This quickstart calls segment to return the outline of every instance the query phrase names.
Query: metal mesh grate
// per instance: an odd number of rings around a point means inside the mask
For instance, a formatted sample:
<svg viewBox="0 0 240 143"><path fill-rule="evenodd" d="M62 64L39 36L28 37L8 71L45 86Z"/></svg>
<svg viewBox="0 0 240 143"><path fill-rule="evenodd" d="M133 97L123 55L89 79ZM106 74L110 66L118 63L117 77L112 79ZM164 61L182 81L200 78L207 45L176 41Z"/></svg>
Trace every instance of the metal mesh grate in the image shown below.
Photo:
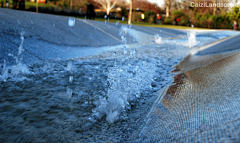
<svg viewBox="0 0 240 143"><path fill-rule="evenodd" d="M239 83L240 75L239 66L240 60L240 53L234 55L205 66L178 75L174 77L174 85L170 86L168 90L165 93L163 98L157 103L156 108L152 111L146 124L139 135L139 137L135 142L198 142L196 141L205 142L217 142L221 141L225 142L230 141L240 142L240 103L240 81Z"/></svg>

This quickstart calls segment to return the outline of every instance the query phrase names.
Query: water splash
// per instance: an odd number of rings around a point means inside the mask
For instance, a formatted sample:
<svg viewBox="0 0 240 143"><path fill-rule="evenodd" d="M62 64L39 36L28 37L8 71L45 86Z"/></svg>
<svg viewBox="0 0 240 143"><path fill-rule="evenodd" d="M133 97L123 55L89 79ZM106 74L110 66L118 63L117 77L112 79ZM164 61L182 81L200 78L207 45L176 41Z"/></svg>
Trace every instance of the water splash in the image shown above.
<svg viewBox="0 0 240 143"><path fill-rule="evenodd" d="M17 20L17 24L21 24L21 21L19 20Z"/></svg>
<svg viewBox="0 0 240 143"><path fill-rule="evenodd" d="M198 45L199 41L196 40L196 31L191 31L187 33L188 37L188 48L191 49L190 54L193 55L197 53L198 51L197 47L196 46Z"/></svg>
<svg viewBox="0 0 240 143"><path fill-rule="evenodd" d="M92 110L92 114L89 118L89 121L93 123L94 122L106 115L106 120L110 123L112 123L119 119L120 116L124 118L122 115L123 112L131 109L131 104L134 104L134 102L138 101L141 96L141 91L151 88L151 83L155 74L156 68L155 64L151 63L147 63L144 61L136 59L136 53L135 49L131 49L129 57L127 55L127 51L126 47L123 47L123 57L120 62L122 64L118 64L116 53L113 54L114 59L114 63L113 67L109 70L107 79L109 86L107 92L107 97L103 97L98 100L93 104L97 107Z"/></svg>
<svg viewBox="0 0 240 143"><path fill-rule="evenodd" d="M122 21L124 21L124 15L122 18Z"/></svg>
<svg viewBox="0 0 240 143"><path fill-rule="evenodd" d="M71 72L68 74L70 74L69 77L69 83L72 83L73 81L73 62L74 61L70 60L67 65L67 71ZM67 87L66 95L70 98L71 96L72 98L72 94L73 90L69 87Z"/></svg>
<svg viewBox="0 0 240 143"><path fill-rule="evenodd" d="M155 43L157 44L161 44L162 40L162 39L157 33L155 36L154 34Z"/></svg>
<svg viewBox="0 0 240 143"><path fill-rule="evenodd" d="M132 23L130 23L129 28L133 27L132 26Z"/></svg>
<svg viewBox="0 0 240 143"><path fill-rule="evenodd" d="M21 35L21 41L20 45L18 49L18 54L16 59L15 57L16 61L16 65L14 65L8 68L12 69L11 70L11 75L16 76L20 74L30 73L28 67L24 64L23 63L23 54L24 50L23 46L24 38L25 31L22 31L20 35ZM9 54L9 56L12 56L14 58L13 54Z"/></svg>
<svg viewBox="0 0 240 143"><path fill-rule="evenodd" d="M119 25L119 21L117 21L115 25L118 26Z"/></svg>
<svg viewBox="0 0 240 143"><path fill-rule="evenodd" d="M130 53L130 57L135 58L136 58L136 53L135 49L131 49Z"/></svg>
<svg viewBox="0 0 240 143"><path fill-rule="evenodd" d="M190 49L198 44L198 42L196 40L196 31L191 31L187 33L188 37L188 46Z"/></svg>
<svg viewBox="0 0 240 143"><path fill-rule="evenodd" d="M72 83L73 81L73 76L69 76L69 83Z"/></svg>
<svg viewBox="0 0 240 143"><path fill-rule="evenodd" d="M23 47L24 37L25 31L22 31L20 35L21 35L20 39L21 37L21 43L18 49L18 59L17 64L22 64L23 58L23 51L24 51Z"/></svg>
<svg viewBox="0 0 240 143"><path fill-rule="evenodd" d="M126 55L127 53L127 51L126 46L123 46L123 54ZM124 55L124 57L125 57L125 56Z"/></svg>
<svg viewBox="0 0 240 143"><path fill-rule="evenodd" d="M67 70L70 71L72 70L73 65L73 61L71 60L70 60L67 65Z"/></svg>
<svg viewBox="0 0 240 143"><path fill-rule="evenodd" d="M6 67L6 61L4 58L3 62L3 66L0 77L0 81L2 81L6 82L8 77L8 69Z"/></svg>
<svg viewBox="0 0 240 143"><path fill-rule="evenodd" d="M73 17L69 17L68 21L68 25L69 27L73 27L75 24L75 18Z"/></svg>
<svg viewBox="0 0 240 143"><path fill-rule="evenodd" d="M119 35L124 43L127 43L127 39L126 38L128 27L124 25L122 25L119 30Z"/></svg>
<svg viewBox="0 0 240 143"><path fill-rule="evenodd" d="M66 94L68 98L71 98L72 96L73 90L71 88L67 87L67 89Z"/></svg>

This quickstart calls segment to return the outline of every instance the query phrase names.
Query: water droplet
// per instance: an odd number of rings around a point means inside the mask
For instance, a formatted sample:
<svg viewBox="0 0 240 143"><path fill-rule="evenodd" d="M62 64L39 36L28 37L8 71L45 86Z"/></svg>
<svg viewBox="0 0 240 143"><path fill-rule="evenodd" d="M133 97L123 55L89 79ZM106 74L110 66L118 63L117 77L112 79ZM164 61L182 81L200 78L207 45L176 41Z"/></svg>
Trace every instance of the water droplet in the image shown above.
<svg viewBox="0 0 240 143"><path fill-rule="evenodd" d="M70 17L68 21L68 26L73 27L75 24L75 18L74 17Z"/></svg>
<svg viewBox="0 0 240 143"><path fill-rule="evenodd" d="M135 58L136 54L136 53L135 49L131 49L130 54L131 57Z"/></svg>
<svg viewBox="0 0 240 143"><path fill-rule="evenodd" d="M107 16L107 15L105 15L104 17L106 20Z"/></svg>
<svg viewBox="0 0 240 143"><path fill-rule="evenodd" d="M122 21L124 21L124 15L122 18Z"/></svg>
<svg viewBox="0 0 240 143"><path fill-rule="evenodd" d="M55 27L55 23L54 22L53 27Z"/></svg>
<svg viewBox="0 0 240 143"><path fill-rule="evenodd" d="M72 97L72 94L73 90L71 88L67 87L66 95L70 98Z"/></svg>
<svg viewBox="0 0 240 143"><path fill-rule="evenodd" d="M79 15L81 12L81 7L79 10Z"/></svg>
<svg viewBox="0 0 240 143"><path fill-rule="evenodd" d="M127 53L127 51L126 46L123 46L123 54L126 55Z"/></svg>
<svg viewBox="0 0 240 143"><path fill-rule="evenodd" d="M156 45L157 44L161 44L162 38L157 34L154 36L155 40Z"/></svg>
<svg viewBox="0 0 240 143"><path fill-rule="evenodd" d="M73 76L69 76L69 83L72 83L73 81Z"/></svg>
<svg viewBox="0 0 240 143"><path fill-rule="evenodd" d="M17 24L21 24L20 20L17 20Z"/></svg>
<svg viewBox="0 0 240 143"><path fill-rule="evenodd" d="M118 20L115 25L118 26L119 22Z"/></svg>
<svg viewBox="0 0 240 143"><path fill-rule="evenodd" d="M71 71L72 70L73 62L71 59L68 63L67 68L68 71Z"/></svg>
<svg viewBox="0 0 240 143"><path fill-rule="evenodd" d="M31 24L33 24L33 21L31 21Z"/></svg>
<svg viewBox="0 0 240 143"><path fill-rule="evenodd" d="M132 26L132 23L130 23L129 28L133 27Z"/></svg>

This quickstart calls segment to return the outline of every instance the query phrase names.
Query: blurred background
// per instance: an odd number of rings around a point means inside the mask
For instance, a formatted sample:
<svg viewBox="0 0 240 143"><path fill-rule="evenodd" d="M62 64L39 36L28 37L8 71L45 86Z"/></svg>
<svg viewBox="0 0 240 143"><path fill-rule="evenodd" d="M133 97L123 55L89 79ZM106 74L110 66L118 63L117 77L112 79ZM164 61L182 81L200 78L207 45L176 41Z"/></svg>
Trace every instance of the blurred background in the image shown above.
<svg viewBox="0 0 240 143"><path fill-rule="evenodd" d="M134 25L134 23L141 24L155 24L174 25L194 27L216 29L234 29L234 23L240 23L240 6L239 0L0 0L0 4L2 8L6 8L22 10L35 12L52 14L61 15L72 16L80 18L89 18L86 14L92 10L93 8L95 20L104 21L104 18L110 20L110 22L115 22L115 20L121 20L121 23L127 23L129 16L129 12L132 8L131 20ZM222 6L212 7L210 5L216 3L222 3ZM201 7L199 3L203 3L208 6ZM239 26L238 28L234 30L239 30Z"/></svg>

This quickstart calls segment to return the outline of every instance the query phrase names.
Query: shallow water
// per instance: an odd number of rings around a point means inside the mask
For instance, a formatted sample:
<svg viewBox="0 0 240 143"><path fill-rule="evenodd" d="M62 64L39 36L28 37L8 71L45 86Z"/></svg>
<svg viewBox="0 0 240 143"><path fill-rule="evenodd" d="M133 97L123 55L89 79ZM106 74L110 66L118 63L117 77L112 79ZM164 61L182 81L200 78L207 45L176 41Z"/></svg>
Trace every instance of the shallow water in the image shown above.
<svg viewBox="0 0 240 143"><path fill-rule="evenodd" d="M20 142L31 141L72 141L77 140L82 142L91 141L104 141L109 140L119 141L134 140L139 128L144 121L145 116L150 109L152 103L156 98L155 93L161 89L172 81L170 72L173 68L186 54L188 50L184 47L169 46L168 48L154 46L136 49L136 58L130 58L122 64L129 68L133 69L144 61L147 67L151 65L155 67L155 74L147 88L144 86L137 87L140 93L139 97L129 100L129 108L125 108L119 112L119 116L112 125L106 122L106 114L94 120L90 119L93 113L93 109L97 107L95 103L101 101L101 99L108 97L108 91L111 86L108 80L109 76L109 72L114 66L115 60L120 69L123 52L117 50L116 61L112 56L113 52L107 52L95 57L82 59L62 60L53 60L46 62L32 64L28 65L28 72L24 73L12 74L13 70L9 66L7 82L1 82L0 89L1 90L0 97L1 129L4 133L0 137L4 141ZM139 78L136 81L144 83L145 77ZM127 131L127 135L123 137L115 138L122 134ZM72 61L72 67L70 71L69 61ZM10 135L9 130L13 136L6 138L3 137ZM72 75L72 82L68 81ZM123 77L129 74L122 74ZM58 136L59 133L65 136ZM138 119L139 123L134 123Z"/></svg>

